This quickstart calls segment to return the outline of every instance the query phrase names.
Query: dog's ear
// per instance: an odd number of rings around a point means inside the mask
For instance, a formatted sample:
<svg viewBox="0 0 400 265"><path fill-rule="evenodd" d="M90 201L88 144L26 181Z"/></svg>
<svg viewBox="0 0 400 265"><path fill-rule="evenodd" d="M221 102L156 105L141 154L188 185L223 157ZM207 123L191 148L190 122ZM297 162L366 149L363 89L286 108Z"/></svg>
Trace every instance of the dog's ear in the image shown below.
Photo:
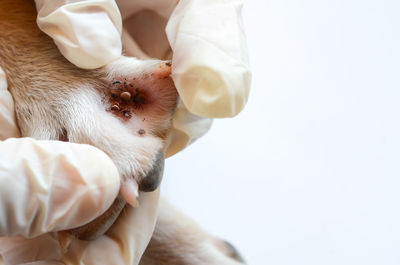
<svg viewBox="0 0 400 265"><path fill-rule="evenodd" d="M203 230L192 220L175 209L168 203L164 199L160 200L159 213L154 233L139 265L175 265L179 264L192 265L202 265L206 264L219 265L236 265L245 264L239 253L231 244L210 235Z"/></svg>

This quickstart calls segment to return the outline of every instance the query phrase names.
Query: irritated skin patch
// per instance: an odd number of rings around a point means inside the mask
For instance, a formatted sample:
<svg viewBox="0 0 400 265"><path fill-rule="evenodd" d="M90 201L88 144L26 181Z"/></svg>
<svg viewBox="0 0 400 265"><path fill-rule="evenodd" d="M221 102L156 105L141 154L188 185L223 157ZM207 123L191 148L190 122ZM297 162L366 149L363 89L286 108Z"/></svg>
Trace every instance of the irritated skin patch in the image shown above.
<svg viewBox="0 0 400 265"><path fill-rule="evenodd" d="M137 75L124 77L116 76L110 81L103 100L107 111L111 113L123 122L128 124L135 134L139 136L145 136L149 131L154 132L164 128L156 128L163 122L169 120L176 106L177 99L178 95L173 82L170 76L171 70L171 64L167 61L153 66L155 67Z"/></svg>
<svg viewBox="0 0 400 265"><path fill-rule="evenodd" d="M132 115L144 109L144 104L146 104L146 100L148 91L135 87L131 84L129 84L125 81L116 80L112 82L111 88L108 92L109 104L111 106L107 110L112 112L116 116L123 120L128 120L132 118Z"/></svg>

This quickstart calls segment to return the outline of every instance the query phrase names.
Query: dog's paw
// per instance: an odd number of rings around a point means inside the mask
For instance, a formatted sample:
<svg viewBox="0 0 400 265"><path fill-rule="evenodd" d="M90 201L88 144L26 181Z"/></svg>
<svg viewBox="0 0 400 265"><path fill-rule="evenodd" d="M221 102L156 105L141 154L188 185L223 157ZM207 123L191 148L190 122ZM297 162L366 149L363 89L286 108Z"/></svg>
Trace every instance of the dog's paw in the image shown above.
<svg viewBox="0 0 400 265"><path fill-rule="evenodd" d="M96 87L96 91L89 89L82 89L80 94L70 99L73 107L69 109L68 118L64 120L71 123L64 128L64 132L69 141L94 145L108 154L116 165L121 176L121 195L129 203L135 207L138 194L137 189L141 191L153 191L158 187L162 179L164 164L164 140L171 123L172 116L177 103L178 95L170 75L171 71L171 63L157 60L140 61L134 58L128 58L124 57L99 70L101 86L92 84L88 87ZM72 232L81 239L91 239L105 232L125 205L118 202L113 205L111 209L93 222ZM91 107L81 108L88 99L96 104L87 104ZM78 110L82 109L85 113Z"/></svg>
<svg viewBox="0 0 400 265"><path fill-rule="evenodd" d="M134 207L137 203L138 189L142 191L153 191L160 185L164 166L164 143L178 99L178 95L170 75L171 71L171 63L157 60L138 60L134 58L123 57L100 69L87 71L74 68L64 63L55 62L62 71L55 71L49 67L37 73L38 81L34 80L30 87L14 89L14 94L17 98L16 107L18 119L23 135L41 139L54 139L93 145L106 153L113 161L121 175L121 196ZM123 199L119 198L108 211L91 223L72 232L81 239L92 239L104 233L117 217L125 204Z"/></svg>

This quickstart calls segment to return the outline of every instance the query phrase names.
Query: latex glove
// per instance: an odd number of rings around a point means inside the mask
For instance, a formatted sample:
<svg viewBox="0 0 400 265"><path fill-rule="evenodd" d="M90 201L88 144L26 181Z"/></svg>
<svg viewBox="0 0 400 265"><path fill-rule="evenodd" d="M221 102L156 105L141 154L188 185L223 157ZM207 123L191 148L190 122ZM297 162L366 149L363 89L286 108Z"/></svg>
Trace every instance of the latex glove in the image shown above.
<svg viewBox="0 0 400 265"><path fill-rule="evenodd" d="M95 240L90 242L77 240L73 240L70 244L67 251L60 246L57 233L49 233L33 238L29 239L18 237L7 238L7 237L0 238L0 264L61 264L74 265L78 264L91 265L93 264L98 265L120 265L124 264L134 265L139 264L140 259L149 241L154 228L155 223L151 221L156 219L157 206L157 202L159 198L159 190L151 193L144 193L140 195L141 204L139 208L135 209L131 207L126 208L113 226L102 236Z"/></svg>
<svg viewBox="0 0 400 265"><path fill-rule="evenodd" d="M119 192L120 180L118 172L111 160L102 151L90 146L54 141L38 141L28 138L5 138L19 136L19 132L15 120L12 97L7 90L5 74L0 67L0 137L0 163L0 264L18 264L32 262L44 264L137 264L149 241L155 224L158 196L158 192L140 195L140 209L126 208L124 213L105 235L96 240L89 242L73 239L67 252L60 244L58 231L64 230L80 226L92 220L109 208Z"/></svg>
<svg viewBox="0 0 400 265"><path fill-rule="evenodd" d="M35 0L38 12L37 23L41 30L53 38L61 53L72 63L81 68L92 69L102 66L121 56L121 47L120 35L122 27L121 17L117 6L113 0L56 0Z"/></svg>
<svg viewBox="0 0 400 265"><path fill-rule="evenodd" d="M244 107L248 97L251 76L249 68L246 42L241 17L241 10L243 2L239 0L181 0L169 19L166 30L169 41L173 51L172 69L172 76L182 100L190 112L201 116L214 118L231 117L237 115Z"/></svg>
<svg viewBox="0 0 400 265"><path fill-rule="evenodd" d="M165 156L170 156L181 150L205 133L211 125L211 119L200 118L232 117L240 112L247 101L251 76L249 69L246 42L241 17L242 0L159 0L119 0L118 3L124 23L122 37L125 50L129 55L144 58L172 59L172 77L182 100L174 117L172 126L167 140L168 148ZM116 15L119 11L111 0L71 1L36 0L39 13L38 24L41 29L52 37L64 55L73 63L81 67L97 68L116 58L121 45L117 43L116 32L121 32L121 24ZM97 58L86 61L86 52ZM93 17L98 19L97 25L87 20Z"/></svg>

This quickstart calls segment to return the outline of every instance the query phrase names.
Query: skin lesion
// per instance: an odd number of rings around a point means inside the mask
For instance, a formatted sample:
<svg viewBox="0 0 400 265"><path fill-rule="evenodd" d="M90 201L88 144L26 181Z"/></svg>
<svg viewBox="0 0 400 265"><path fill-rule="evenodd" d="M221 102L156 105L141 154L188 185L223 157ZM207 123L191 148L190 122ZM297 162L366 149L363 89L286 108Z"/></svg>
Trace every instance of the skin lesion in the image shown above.
<svg viewBox="0 0 400 265"><path fill-rule="evenodd" d="M103 82L102 90L103 94L102 102L106 111L126 124L141 137L145 134L139 129L145 129L149 133L153 135L158 135L158 133L163 132L169 128L169 122L176 108L178 101L178 94L171 76L171 62L163 62L148 62L148 65L141 68L134 68L130 69L125 67L122 72L118 70L122 65L115 64L110 66L110 70L106 75L106 79L102 78ZM127 63L129 59L124 59Z"/></svg>
<svg viewBox="0 0 400 265"><path fill-rule="evenodd" d="M134 86L126 81L115 80L111 84L110 89L106 92L105 99L108 99L108 106L107 110L116 116L125 121L130 119L139 112L143 112L146 104L151 103L148 99L148 91Z"/></svg>

